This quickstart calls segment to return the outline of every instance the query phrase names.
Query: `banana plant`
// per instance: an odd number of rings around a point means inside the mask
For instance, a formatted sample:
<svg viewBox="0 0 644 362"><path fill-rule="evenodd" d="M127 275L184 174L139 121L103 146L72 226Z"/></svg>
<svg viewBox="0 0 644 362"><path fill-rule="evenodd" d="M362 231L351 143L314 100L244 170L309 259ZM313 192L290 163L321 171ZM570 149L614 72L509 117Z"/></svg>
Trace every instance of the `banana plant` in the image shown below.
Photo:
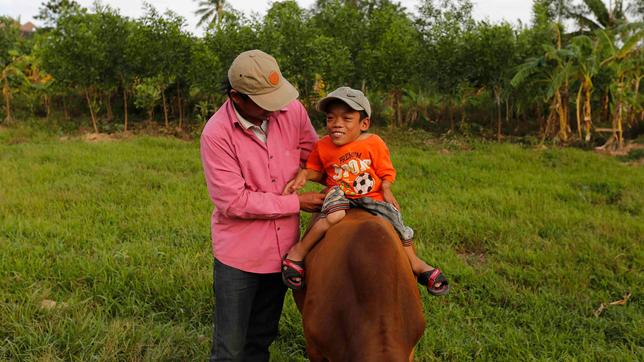
<svg viewBox="0 0 644 362"><path fill-rule="evenodd" d="M12 122L14 119L12 109L12 86L16 84L23 84L27 83L27 78L25 75L24 70L27 66L27 57L18 53L16 50L9 50L10 61L5 64L0 74L0 81L2 84L2 91L5 107L5 115L4 122Z"/></svg>
<svg viewBox="0 0 644 362"><path fill-rule="evenodd" d="M599 42L585 35L581 35L572 39L568 47L572 55L573 63L573 75L579 82L576 99L576 114L578 137L582 140L582 112L583 114L583 126L584 134L583 138L585 142L589 142L591 138L592 112L591 99L594 88L593 79L598 73L600 69L600 55Z"/></svg>
<svg viewBox="0 0 644 362"><path fill-rule="evenodd" d="M637 100L638 89L628 88L628 84L635 83L639 89L639 81L641 77L642 55L642 39L644 39L644 27L642 23L631 23L616 28L614 33L607 30L599 30L598 34L601 45L608 56L600 62L600 67L607 67L612 75L612 81L610 85L612 114L613 138L617 139L619 148L623 147L624 118L627 109L636 109L642 107Z"/></svg>

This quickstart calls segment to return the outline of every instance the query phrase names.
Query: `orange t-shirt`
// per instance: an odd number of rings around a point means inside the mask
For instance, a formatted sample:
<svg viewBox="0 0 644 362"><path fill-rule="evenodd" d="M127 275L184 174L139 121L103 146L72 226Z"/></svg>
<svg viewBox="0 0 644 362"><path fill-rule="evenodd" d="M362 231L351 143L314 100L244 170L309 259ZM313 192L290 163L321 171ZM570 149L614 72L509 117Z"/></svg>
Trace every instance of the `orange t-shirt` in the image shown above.
<svg viewBox="0 0 644 362"><path fill-rule="evenodd" d="M390 158L389 150L383 140L378 136L373 134L365 138L340 146L336 146L329 136L325 136L316 143L313 150L309 156L306 167L315 171L326 173L325 185L330 186L339 186L348 198L370 197L376 200L383 201L381 186L383 180L394 182L396 173Z"/></svg>

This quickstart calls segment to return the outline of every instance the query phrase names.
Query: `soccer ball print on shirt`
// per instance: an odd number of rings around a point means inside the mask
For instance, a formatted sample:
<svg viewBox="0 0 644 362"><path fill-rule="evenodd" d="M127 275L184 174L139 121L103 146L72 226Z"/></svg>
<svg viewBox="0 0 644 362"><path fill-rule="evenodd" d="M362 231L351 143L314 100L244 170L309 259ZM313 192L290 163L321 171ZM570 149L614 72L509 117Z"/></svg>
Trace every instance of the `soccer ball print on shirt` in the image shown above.
<svg viewBox="0 0 644 362"><path fill-rule="evenodd" d="M372 190L375 183L373 177L368 173L364 173L355 178L353 184L353 188L356 193L361 195L366 194Z"/></svg>
<svg viewBox="0 0 644 362"><path fill-rule="evenodd" d="M361 152L349 152L338 158L340 162L332 164L335 172L333 178L345 195L365 195L372 191L376 188L377 179L372 168L370 159L361 159Z"/></svg>

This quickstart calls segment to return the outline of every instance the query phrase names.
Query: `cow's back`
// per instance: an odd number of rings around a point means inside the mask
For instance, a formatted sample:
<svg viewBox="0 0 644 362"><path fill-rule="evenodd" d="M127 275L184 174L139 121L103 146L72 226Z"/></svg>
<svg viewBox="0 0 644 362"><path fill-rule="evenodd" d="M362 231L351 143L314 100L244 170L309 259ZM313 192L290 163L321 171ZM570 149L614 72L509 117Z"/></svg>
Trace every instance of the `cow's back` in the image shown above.
<svg viewBox="0 0 644 362"><path fill-rule="evenodd" d="M325 237L309 254L306 259L307 285L306 291L299 297L310 360L349 361L407 361L424 329L424 320L418 291L409 261L404 252L400 240L390 224L383 219L360 210L351 210L341 222L329 229Z"/></svg>

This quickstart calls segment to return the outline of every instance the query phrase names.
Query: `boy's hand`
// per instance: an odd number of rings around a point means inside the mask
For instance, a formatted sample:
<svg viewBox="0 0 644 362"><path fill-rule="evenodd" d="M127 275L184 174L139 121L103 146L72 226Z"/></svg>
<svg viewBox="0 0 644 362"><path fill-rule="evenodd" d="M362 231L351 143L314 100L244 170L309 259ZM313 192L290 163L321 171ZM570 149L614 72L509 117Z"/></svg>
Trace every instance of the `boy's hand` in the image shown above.
<svg viewBox="0 0 644 362"><path fill-rule="evenodd" d="M387 180L383 180L381 187L383 191L383 195L384 201L391 204L399 211L400 211L400 207L398 203L391 190L391 182Z"/></svg>
<svg viewBox="0 0 644 362"><path fill-rule="evenodd" d="M299 171L295 178L287 183L283 191L283 195L286 195L291 194L303 188L307 181L307 176L306 169L304 169Z"/></svg>
<svg viewBox="0 0 644 362"><path fill-rule="evenodd" d="M383 192L384 201L391 204L399 211L400 211L400 207L396 199L390 189L384 189Z"/></svg>

